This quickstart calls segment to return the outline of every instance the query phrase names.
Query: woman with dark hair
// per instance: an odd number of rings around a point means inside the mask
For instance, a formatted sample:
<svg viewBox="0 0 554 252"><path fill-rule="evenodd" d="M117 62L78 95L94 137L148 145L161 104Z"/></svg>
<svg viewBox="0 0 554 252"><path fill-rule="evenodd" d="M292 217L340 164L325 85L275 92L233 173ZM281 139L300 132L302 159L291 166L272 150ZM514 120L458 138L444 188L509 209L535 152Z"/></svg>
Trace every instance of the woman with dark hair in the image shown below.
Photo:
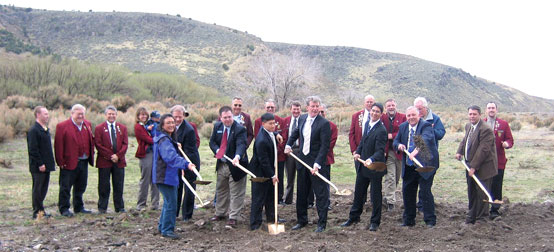
<svg viewBox="0 0 554 252"><path fill-rule="evenodd" d="M154 137L153 158L153 173L152 182L156 184L163 197L164 202L158 226L158 230L164 237L176 239L180 238L174 232L177 204L177 189L179 184L178 177L179 170L183 174L186 169L192 170L195 165L187 161L179 155L176 149L178 144L174 142L172 136L175 131L175 121L172 115L166 114L161 117L160 122L158 135Z"/></svg>
<svg viewBox="0 0 554 252"><path fill-rule="evenodd" d="M136 208L140 211L146 209L149 186L151 193L151 209L156 211L159 207L159 192L156 184L152 183L152 151L153 139L145 127L145 125L149 118L148 112L144 107L140 107L136 113L136 123L134 129L136 140L137 138L138 146L135 157L139 158L139 165L141 172L141 177L139 183L139 188L138 199Z"/></svg>

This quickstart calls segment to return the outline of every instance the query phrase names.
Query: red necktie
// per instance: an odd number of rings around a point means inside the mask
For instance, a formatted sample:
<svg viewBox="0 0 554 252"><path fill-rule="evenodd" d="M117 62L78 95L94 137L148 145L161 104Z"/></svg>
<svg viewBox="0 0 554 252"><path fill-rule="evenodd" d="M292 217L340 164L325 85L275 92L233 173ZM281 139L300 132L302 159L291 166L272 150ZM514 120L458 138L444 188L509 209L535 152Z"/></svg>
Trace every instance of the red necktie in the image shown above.
<svg viewBox="0 0 554 252"><path fill-rule="evenodd" d="M216 158L219 159L223 158L224 155L226 151L227 143L228 134L226 128L224 127L223 137L222 138L219 150L218 151L216 154Z"/></svg>

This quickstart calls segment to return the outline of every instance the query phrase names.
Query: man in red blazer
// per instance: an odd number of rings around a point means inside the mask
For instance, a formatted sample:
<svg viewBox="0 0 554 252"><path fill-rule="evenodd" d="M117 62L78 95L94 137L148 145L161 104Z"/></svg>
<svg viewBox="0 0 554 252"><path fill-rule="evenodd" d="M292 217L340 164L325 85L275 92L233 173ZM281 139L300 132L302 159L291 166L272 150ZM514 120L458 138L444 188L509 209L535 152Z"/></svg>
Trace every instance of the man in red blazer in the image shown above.
<svg viewBox="0 0 554 252"><path fill-rule="evenodd" d="M113 199L115 212L125 212L123 196L125 169L126 164L125 155L128 148L128 135L126 126L116 121L117 111L115 107L110 105L105 110L106 121L95 127L95 143L98 153L96 161L96 165L98 169L98 212L104 214L107 210L110 193L110 177L113 176L112 181L113 189Z"/></svg>
<svg viewBox="0 0 554 252"><path fill-rule="evenodd" d="M402 153L393 151L393 142L399 130L399 125L406 121L407 121L406 115L397 111L396 106L396 101L392 98L385 101L386 113L382 113L381 119L388 133L388 141L385 150L387 172L385 176L384 189L384 196L385 207L387 207L387 211L392 211L396 202L395 193L401 175L402 163Z"/></svg>
<svg viewBox="0 0 554 252"><path fill-rule="evenodd" d="M56 129L54 146L56 163L60 168L60 175L59 180L60 186L58 207L60 212L63 216L70 217L74 214L69 210L70 206L71 189L74 185L73 208L75 213L92 213L85 209L82 197L84 192L86 191L88 175L88 164L94 165L94 141L92 129L90 122L85 119L86 108L80 104L74 104L71 109L71 116L69 119L57 124Z"/></svg>
<svg viewBox="0 0 554 252"><path fill-rule="evenodd" d="M254 136L252 124L251 120L250 115L244 112L242 112L243 101L241 97L234 97L232 100L232 111L234 120L238 122L238 123L246 128L247 132L247 150L254 137Z"/></svg>
<svg viewBox="0 0 554 252"><path fill-rule="evenodd" d="M281 126L282 131L280 133L283 138L283 142L280 144L283 149L290 135L298 125L298 120L301 114L301 103L297 101L293 101L290 105L291 116L282 119L283 124ZM296 173L297 161L291 156L286 156L285 163L285 168L287 180L287 184L282 199L285 204L289 205L293 203L294 188ZM299 146L295 143L292 147L292 153L298 156L299 152Z"/></svg>
<svg viewBox="0 0 554 252"><path fill-rule="evenodd" d="M265 103L264 107L267 113L273 114L275 119L275 131L282 137L278 137L279 144L278 145L278 177L279 181L283 181L284 175L284 169L285 161L287 157L284 153L285 141L279 140L279 138L283 137L281 133L283 123L283 119L275 114L276 108L275 103L273 99L268 99ZM283 200L284 188L283 183L278 183L278 203L283 205ZM255 120L254 133L255 138L262 127L262 122L261 117Z"/></svg>
<svg viewBox="0 0 554 252"><path fill-rule="evenodd" d="M514 141L509 124L505 121L496 117L497 113L497 106L495 102L489 102L487 105L487 111L488 117L483 120L493 129L495 137L495 141L498 164L498 174L493 177L491 189L493 200L502 200L502 191L504 171L507 161L505 154L505 149L513 148ZM500 206L501 205L495 204L491 206L489 218L494 219L501 215L499 211Z"/></svg>
<svg viewBox="0 0 554 252"><path fill-rule="evenodd" d="M349 142L351 153L355 152L361 140L363 134L362 133L365 126L365 122L369 119L369 112L372 106L375 102L375 98L371 95L367 95L364 100L364 109L357 112L352 115L352 119L349 134Z"/></svg>

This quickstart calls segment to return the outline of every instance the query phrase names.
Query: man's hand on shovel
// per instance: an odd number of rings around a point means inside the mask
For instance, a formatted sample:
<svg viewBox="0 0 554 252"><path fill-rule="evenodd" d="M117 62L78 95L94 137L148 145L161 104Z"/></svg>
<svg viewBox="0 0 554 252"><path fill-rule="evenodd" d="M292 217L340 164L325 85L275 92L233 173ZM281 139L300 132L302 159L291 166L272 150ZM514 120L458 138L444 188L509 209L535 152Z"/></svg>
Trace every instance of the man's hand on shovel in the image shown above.
<svg viewBox="0 0 554 252"><path fill-rule="evenodd" d="M275 174L272 178L272 181L273 185L277 185L279 182L278 178Z"/></svg>
<svg viewBox="0 0 554 252"><path fill-rule="evenodd" d="M287 155L292 152L292 148L291 147L287 145L284 150L284 154L288 154Z"/></svg>

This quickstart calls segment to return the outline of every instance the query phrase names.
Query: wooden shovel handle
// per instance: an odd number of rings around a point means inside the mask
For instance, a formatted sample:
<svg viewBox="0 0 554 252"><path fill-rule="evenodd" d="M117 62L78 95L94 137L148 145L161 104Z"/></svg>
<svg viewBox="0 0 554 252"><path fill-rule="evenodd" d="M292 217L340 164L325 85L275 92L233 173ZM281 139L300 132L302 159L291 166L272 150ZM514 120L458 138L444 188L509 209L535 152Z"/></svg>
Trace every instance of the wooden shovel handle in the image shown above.
<svg viewBox="0 0 554 252"><path fill-rule="evenodd" d="M412 161L418 166L421 168L423 168L423 165L414 157ZM409 153L405 148L404 151L406 154L407 155L409 156L410 155L410 151Z"/></svg>
<svg viewBox="0 0 554 252"><path fill-rule="evenodd" d="M192 163L190 159L188 157L184 152L181 147L178 147L179 150L186 160L190 163ZM203 180L197 169L194 166L192 170L199 179L200 181L204 181Z"/></svg>
<svg viewBox="0 0 554 252"><path fill-rule="evenodd" d="M204 204L202 200L198 195L194 189L183 175L181 175L181 178L182 180L189 189L195 196L195 197L199 199L201 205L204 206Z"/></svg>
<svg viewBox="0 0 554 252"><path fill-rule="evenodd" d="M471 176L478 185L482 191L486 194L489 200L488 202L490 203L494 203L494 202L490 194L486 189L479 179L477 177L474 173L472 176ZM464 165L465 169L469 172L470 170L469 166L467 164L464 160L460 160L460 162Z"/></svg>
<svg viewBox="0 0 554 252"><path fill-rule="evenodd" d="M242 166L243 165L237 164L237 167L241 169L243 171L249 175L254 178L258 177L255 175L247 169ZM227 156L226 157L225 153L223 157L229 161L232 162L232 159Z"/></svg>
<svg viewBox="0 0 554 252"><path fill-rule="evenodd" d="M330 181L323 176L318 172L314 173L321 179L325 182L327 183L334 188L337 193L339 192L338 188ZM310 166L300 159L295 155L291 152L288 154L290 155L307 168L308 170L313 171L313 167L312 169Z"/></svg>

